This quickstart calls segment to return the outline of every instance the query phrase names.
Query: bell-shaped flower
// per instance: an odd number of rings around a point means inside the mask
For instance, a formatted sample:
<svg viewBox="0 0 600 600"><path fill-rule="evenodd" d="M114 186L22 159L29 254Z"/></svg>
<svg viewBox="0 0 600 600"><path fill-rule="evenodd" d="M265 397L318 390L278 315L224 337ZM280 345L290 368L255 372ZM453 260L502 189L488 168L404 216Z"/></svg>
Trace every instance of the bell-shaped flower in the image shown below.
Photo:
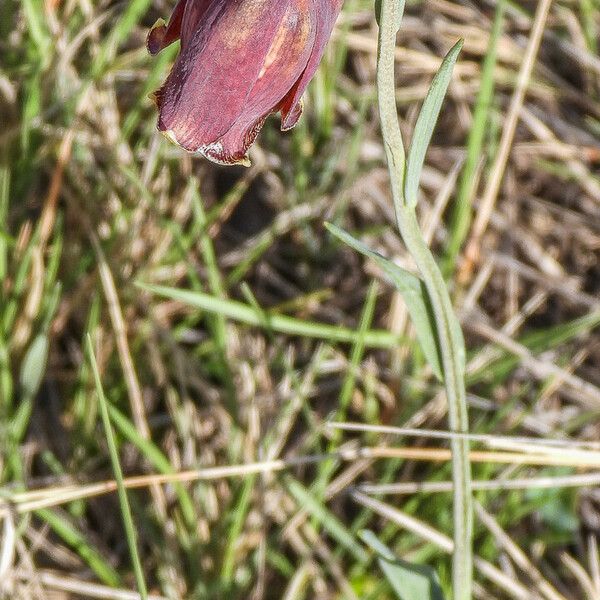
<svg viewBox="0 0 600 600"><path fill-rule="evenodd" d="M154 96L159 111L158 128L170 139L188 151L201 154L213 161L223 164L249 164L247 152L270 113L281 112L281 130L291 129L297 122L302 112L302 95L318 67L342 4L343 0L179 0L168 23L158 22L149 33L147 45L151 54L155 54L176 40L181 39L180 52L166 81Z"/></svg>

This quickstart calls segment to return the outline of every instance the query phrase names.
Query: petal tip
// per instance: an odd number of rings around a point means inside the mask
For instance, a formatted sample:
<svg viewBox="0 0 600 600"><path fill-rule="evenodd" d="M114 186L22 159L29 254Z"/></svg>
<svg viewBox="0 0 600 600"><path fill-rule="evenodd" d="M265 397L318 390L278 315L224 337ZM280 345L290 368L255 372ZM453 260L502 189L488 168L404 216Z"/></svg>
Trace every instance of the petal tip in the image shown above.
<svg viewBox="0 0 600 600"><path fill-rule="evenodd" d="M281 122L280 128L282 132L288 131L294 128L297 124L299 120L302 115L304 108L304 102L301 98L298 103L287 112L283 112Z"/></svg>
<svg viewBox="0 0 600 600"><path fill-rule="evenodd" d="M202 155L214 163L227 166L236 165L247 167L251 167L251 162L247 153L236 155L230 155L225 152L223 144L219 141L199 147L196 152Z"/></svg>
<svg viewBox="0 0 600 600"><path fill-rule="evenodd" d="M166 35L167 29L166 22L160 17L151 28L148 33L146 41L146 46L149 53L153 56L159 53L163 47L163 43Z"/></svg>

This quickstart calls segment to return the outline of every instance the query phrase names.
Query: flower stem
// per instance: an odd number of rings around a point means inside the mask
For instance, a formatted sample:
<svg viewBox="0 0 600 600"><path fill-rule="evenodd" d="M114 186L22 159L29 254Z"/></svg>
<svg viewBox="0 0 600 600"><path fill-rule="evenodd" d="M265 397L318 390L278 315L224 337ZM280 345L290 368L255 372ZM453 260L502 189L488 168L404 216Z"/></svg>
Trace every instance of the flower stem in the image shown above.
<svg viewBox="0 0 600 600"><path fill-rule="evenodd" d="M381 125L389 172L392 194L398 227L405 244L415 262L425 284L435 319L443 370L444 382L448 405L449 423L451 430L462 433L468 433L468 420L464 374L464 342L443 277L424 239L416 217L415 209L405 203L403 190L406 167L405 151L398 120L395 96L395 61L396 35L404 3L397 0L381 0L377 79L378 97ZM454 522L453 593L454 600L470 600L472 593L472 544L473 520L470 465L468 454L468 441L461 437L452 440L452 467L454 486L453 509Z"/></svg>

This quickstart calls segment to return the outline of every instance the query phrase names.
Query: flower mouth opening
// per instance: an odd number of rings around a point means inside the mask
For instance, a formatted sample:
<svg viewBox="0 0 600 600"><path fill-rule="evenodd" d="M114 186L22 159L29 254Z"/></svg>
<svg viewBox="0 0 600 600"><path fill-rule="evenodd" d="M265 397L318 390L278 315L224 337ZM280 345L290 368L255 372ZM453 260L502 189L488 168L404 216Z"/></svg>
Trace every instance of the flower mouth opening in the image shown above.
<svg viewBox="0 0 600 600"><path fill-rule="evenodd" d="M159 130L160 133L173 144L184 150L191 155L202 156L207 159L216 164L227 166L236 165L240 165L246 167L251 167L251 160L247 154L236 157L227 155L223 144L219 141L214 142L200 146L195 149L189 149L180 143L175 133L172 129Z"/></svg>

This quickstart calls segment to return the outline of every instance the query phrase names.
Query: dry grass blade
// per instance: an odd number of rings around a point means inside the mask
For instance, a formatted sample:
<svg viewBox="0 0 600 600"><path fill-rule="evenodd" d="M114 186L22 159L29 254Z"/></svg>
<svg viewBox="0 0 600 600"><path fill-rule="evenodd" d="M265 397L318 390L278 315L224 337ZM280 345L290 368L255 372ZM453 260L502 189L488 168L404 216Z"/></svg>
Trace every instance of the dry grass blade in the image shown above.
<svg viewBox="0 0 600 600"><path fill-rule="evenodd" d="M447 462L451 460L451 450L443 448L405 447L401 448L385 447L361 447L345 449L328 455L308 455L295 458L211 468L167 474L145 475L123 478L124 486L129 489L150 487L174 483L188 483L196 481L208 481L232 478L241 478L260 473L273 473L305 465L316 464L335 458L348 462L353 462L362 459L385 459L389 458L425 462ZM542 447L534 445L525 448L525 452L470 451L469 456L472 463L501 464L516 466L557 466L584 469L600 468L600 452L581 450L566 451L560 447ZM97 483L65 486L15 494L5 493L6 500L0 502L0 516L7 516L13 510L21 514L45 507L55 506L116 491L117 485L113 479ZM482 484L480 489L494 489L498 488L515 489L526 487L528 481L535 487L536 480L541 488L561 483L565 486L588 486L595 485L597 474L521 481ZM443 482L424 487L434 491L452 491L449 483ZM394 490L393 484L387 484L391 487L381 487L383 491ZM405 484L411 486L418 486L421 484Z"/></svg>
<svg viewBox="0 0 600 600"><path fill-rule="evenodd" d="M496 520L477 502L475 504L475 513L479 519L492 534L500 547L504 549L513 561L532 582L533 586L539 591L540 595L550 600L566 600L565 596L559 593L555 588L542 574L527 556L507 534L500 526Z"/></svg>
<svg viewBox="0 0 600 600"><path fill-rule="evenodd" d="M516 85L504 126L497 155L474 222L470 239L466 249L467 261L460 277L464 280L470 278L470 272L474 263L479 261L481 238L485 230L498 195L513 142L520 114L530 80L552 2L552 0L540 0L537 5L537 9L528 44L524 55Z"/></svg>
<svg viewBox="0 0 600 600"><path fill-rule="evenodd" d="M492 480L473 480L473 491L498 491L547 489L556 490L561 488L572 487L584 488L588 487L592 488L600 485L600 472L573 475L518 478L513 479L503 478ZM409 482L382 484L363 483L358 486L358 490L371 495L410 495L420 493L432 494L452 491L453 481L440 481L438 482Z"/></svg>
<svg viewBox="0 0 600 600"><path fill-rule="evenodd" d="M67 576L63 573L41 570L37 570L34 576L37 580L46 590L48 594L63 592L69 594L74 594L85 598L103 600L141 600L139 593L121 589L116 589L86 581L80 580ZM26 572L16 571L12 576L17 578L24 582L30 581L31 574ZM167 600L164 596L153 594L148 594L148 600Z"/></svg>
<svg viewBox="0 0 600 600"><path fill-rule="evenodd" d="M473 442L478 442L493 447L520 450L529 445L533 451L543 451L544 447L555 448L566 448L596 450L600 451L600 443L595 441L574 440L570 439L512 436L505 436L490 434L482 434L466 433L420 428L414 428L344 422L328 422L326 427L345 431L360 432L368 432L382 434L389 434L397 436L439 439L446 439L459 438Z"/></svg>
<svg viewBox="0 0 600 600"><path fill-rule="evenodd" d="M447 553L453 553L453 544L451 539L428 525L380 501L374 499L360 492L356 491L351 493L352 498L361 505L372 510L381 516L393 522L402 528L406 529L425 541L436 546ZM487 561L475 556L474 561L475 568L481 572L481 574L507 593L509 597L521 600L530 600L531 594L527 587L507 575Z"/></svg>

